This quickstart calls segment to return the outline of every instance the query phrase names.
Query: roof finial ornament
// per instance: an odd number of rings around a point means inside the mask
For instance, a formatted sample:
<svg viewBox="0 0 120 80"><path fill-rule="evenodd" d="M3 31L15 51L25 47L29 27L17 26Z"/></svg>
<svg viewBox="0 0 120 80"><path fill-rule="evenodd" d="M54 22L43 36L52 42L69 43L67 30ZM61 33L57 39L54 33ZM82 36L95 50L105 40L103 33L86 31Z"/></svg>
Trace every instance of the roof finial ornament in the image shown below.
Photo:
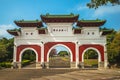
<svg viewBox="0 0 120 80"><path fill-rule="evenodd" d="M70 15L75 15L72 13L70 13Z"/></svg>
<svg viewBox="0 0 120 80"><path fill-rule="evenodd" d="M49 16L51 14L47 13L46 12L46 16Z"/></svg>

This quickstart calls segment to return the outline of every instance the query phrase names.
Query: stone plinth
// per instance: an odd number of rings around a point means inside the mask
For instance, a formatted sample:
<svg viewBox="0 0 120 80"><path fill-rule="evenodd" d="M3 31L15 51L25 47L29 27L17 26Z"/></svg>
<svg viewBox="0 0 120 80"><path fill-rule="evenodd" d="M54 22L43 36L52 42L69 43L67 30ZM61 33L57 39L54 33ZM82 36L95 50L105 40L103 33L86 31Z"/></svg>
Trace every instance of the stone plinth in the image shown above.
<svg viewBox="0 0 120 80"><path fill-rule="evenodd" d="M71 68L76 68L76 62L71 62L70 64Z"/></svg>
<svg viewBox="0 0 120 80"><path fill-rule="evenodd" d="M36 62L36 69L41 69L42 67L40 63L41 62Z"/></svg>

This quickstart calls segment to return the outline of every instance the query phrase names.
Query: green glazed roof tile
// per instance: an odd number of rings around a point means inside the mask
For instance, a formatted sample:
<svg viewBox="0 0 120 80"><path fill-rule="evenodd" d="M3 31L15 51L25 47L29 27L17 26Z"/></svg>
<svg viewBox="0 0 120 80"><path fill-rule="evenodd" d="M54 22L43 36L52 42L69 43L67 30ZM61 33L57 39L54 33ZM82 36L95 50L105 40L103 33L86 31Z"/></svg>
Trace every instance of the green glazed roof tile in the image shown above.
<svg viewBox="0 0 120 80"><path fill-rule="evenodd" d="M19 20L14 22L25 23L34 23L43 22L39 20Z"/></svg>
<svg viewBox="0 0 120 80"><path fill-rule="evenodd" d="M40 15L42 16L50 18L59 18L57 17L62 18L68 18L72 17L79 16L78 14L76 15L72 14L66 15L55 15L47 14L45 15Z"/></svg>
<svg viewBox="0 0 120 80"><path fill-rule="evenodd" d="M107 20L105 20L78 20L81 22L103 22Z"/></svg>

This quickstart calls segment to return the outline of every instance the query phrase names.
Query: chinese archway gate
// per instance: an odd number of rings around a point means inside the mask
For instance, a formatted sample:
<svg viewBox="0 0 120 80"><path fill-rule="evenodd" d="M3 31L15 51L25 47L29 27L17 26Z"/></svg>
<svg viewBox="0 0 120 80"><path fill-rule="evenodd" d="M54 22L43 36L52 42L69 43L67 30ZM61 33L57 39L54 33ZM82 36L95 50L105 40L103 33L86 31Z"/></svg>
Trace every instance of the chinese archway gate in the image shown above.
<svg viewBox="0 0 120 80"><path fill-rule="evenodd" d="M86 50L91 49L95 50L98 54L98 68L102 68L100 67L106 68L107 66L107 62L106 43L106 36L105 36L108 32L99 30L100 26L105 25L103 24L107 21L105 20L98 20L100 19L94 20L78 20L79 16L79 15L72 14L66 15L53 15L47 14L45 15L41 15L41 20L36 20L30 21L24 20L14 21L15 24L21 28L17 30L8 30L9 33L15 36L14 39L14 50L13 61L20 69L21 67L21 59L24 51L29 50L31 50L35 52L36 58L36 68L41 68L41 64L44 64L48 69L49 67L49 56L48 58L51 49L55 46L57 45L61 45L65 47L69 50L71 56L70 65L71 68L78 68L80 64L81 68L84 68L84 54Z"/></svg>

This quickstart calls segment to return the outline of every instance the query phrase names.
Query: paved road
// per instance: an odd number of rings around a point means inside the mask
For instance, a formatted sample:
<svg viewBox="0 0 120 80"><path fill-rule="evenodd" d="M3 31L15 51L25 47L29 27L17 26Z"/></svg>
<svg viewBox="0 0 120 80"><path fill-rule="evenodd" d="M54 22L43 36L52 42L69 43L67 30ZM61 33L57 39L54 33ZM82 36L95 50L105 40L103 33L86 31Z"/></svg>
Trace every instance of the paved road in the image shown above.
<svg viewBox="0 0 120 80"><path fill-rule="evenodd" d="M21 68L24 68L22 69L34 68L36 67L36 63L32 63L32 64L27 65Z"/></svg>
<svg viewBox="0 0 120 80"><path fill-rule="evenodd" d="M15 69L17 70L13 69L15 70L11 69L3 69L5 70L0 70L0 80L120 80L120 69L116 70L87 70L71 69Z"/></svg>

